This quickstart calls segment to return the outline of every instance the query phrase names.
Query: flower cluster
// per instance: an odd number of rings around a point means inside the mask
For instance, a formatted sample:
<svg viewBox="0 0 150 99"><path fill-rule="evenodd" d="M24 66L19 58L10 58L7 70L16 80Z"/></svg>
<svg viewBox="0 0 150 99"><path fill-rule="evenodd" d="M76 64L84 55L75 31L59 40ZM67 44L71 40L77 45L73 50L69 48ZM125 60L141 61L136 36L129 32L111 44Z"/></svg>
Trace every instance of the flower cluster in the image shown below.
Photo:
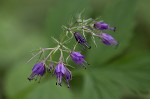
<svg viewBox="0 0 150 99"><path fill-rule="evenodd" d="M70 26L62 26L65 31L65 38L62 39L64 40L58 40L53 37L52 38L57 44L56 43L56 47L48 48L40 48L36 54L28 61L30 61L34 58L39 55L40 57L37 63L36 63L32 69L32 73L31 74L28 78L28 80L32 80L34 79L41 78L45 73L49 71L53 75L55 75L57 80L56 85L62 86L62 80L64 77L68 87L69 89L70 85L69 82L70 82L72 78L71 67L75 67L68 64L68 60L69 58L76 64L81 66L82 67L86 68L86 64L87 66L88 64L85 59L85 56L80 53L80 51L76 51L77 44L78 46L79 44L82 49L83 47L83 50L91 49L91 47L88 42L86 36L88 36L88 35L92 37L92 40L97 47L97 45L95 39L95 37L100 38L102 43L106 45L118 45L118 43L110 34L102 32L108 30L116 32L116 27L113 27L106 23L102 21L97 21L91 18L85 20L79 16L74 23L69 25ZM54 54L57 53L61 54L60 55L57 61L53 61L55 60L51 58L55 56ZM68 48L68 43L73 39L76 41L73 45L73 42L71 42L72 48ZM45 52L49 50L49 54L45 57ZM67 58L64 54L67 54L68 56Z"/></svg>

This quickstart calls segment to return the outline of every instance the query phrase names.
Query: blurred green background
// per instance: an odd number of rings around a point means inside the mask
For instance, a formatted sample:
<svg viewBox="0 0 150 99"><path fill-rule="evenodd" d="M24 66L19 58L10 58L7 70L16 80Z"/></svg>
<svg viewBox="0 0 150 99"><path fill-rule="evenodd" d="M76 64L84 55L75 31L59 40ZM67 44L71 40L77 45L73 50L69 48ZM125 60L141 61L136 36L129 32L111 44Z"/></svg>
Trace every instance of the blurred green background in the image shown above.
<svg viewBox="0 0 150 99"><path fill-rule="evenodd" d="M0 99L150 99L150 27L150 15L149 11L150 7L150 0L0 0ZM29 82L27 79L31 72L32 67L36 61L33 61L26 65L27 60L31 57L30 51L42 47L51 47L52 44L50 36L58 37L62 31L61 28L62 25L66 25L71 17L85 8L85 17L89 18L90 17L95 18L101 16L101 18L112 25L117 27L117 31L115 33L108 31L110 33L120 42L120 46L116 49L113 47L102 45L98 39L97 41L99 44L98 48L95 48L93 43L89 40L90 44L92 45L92 49L85 52L86 56L86 59L91 65L88 66L86 70L82 69L74 70L73 74L73 78L71 82L71 87L69 90L63 82L63 87L55 86L56 78L49 78L49 74L48 76L42 78L41 83L33 82L35 81Z"/></svg>

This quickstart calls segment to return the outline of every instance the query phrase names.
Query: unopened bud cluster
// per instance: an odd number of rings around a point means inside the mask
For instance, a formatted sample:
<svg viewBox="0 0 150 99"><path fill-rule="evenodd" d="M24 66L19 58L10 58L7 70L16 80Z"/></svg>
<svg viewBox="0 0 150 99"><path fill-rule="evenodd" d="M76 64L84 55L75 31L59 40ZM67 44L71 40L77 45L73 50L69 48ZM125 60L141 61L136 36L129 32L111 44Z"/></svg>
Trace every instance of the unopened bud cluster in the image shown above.
<svg viewBox="0 0 150 99"><path fill-rule="evenodd" d="M57 43L55 47L47 48L42 48L28 61L30 61L34 58L39 55L40 57L38 61L34 66L32 69L32 73L31 74L28 78L30 80L37 79L37 77L40 78L48 71L52 73L52 75L55 75L57 80L56 83L56 85L58 85L62 86L62 80L64 77L69 88L70 86L70 84L69 83L72 78L72 74L69 68L72 67L74 68L76 66L72 66L68 64L68 60L69 58L76 64L81 66L82 67L86 68L86 65L88 65L87 61L85 60L85 56L80 53L81 52L76 50L77 45L79 45L82 49L88 51L85 49L91 49L91 47L88 43L87 38L91 36L92 38L93 43L97 46L97 44L95 40L95 37L100 38L101 42L106 45L118 45L118 43L110 34L106 33L103 32L108 30L116 32L116 27L113 27L108 24L104 22L99 20L95 20L91 18L87 19L83 19L80 15L76 20L75 18L75 22L70 24L67 26L62 26L62 27L65 31L64 35L65 37L61 40L60 41L52 37L53 40ZM51 58L54 57L55 57L55 53L59 53L60 55L57 61L55 61ZM70 45L73 45L71 49L67 46L69 43L73 43ZM45 52L49 50L49 54L45 56ZM73 40L76 41L75 43L71 42L69 42ZM63 54L67 54L68 57L67 57ZM44 57L41 58L42 54Z"/></svg>

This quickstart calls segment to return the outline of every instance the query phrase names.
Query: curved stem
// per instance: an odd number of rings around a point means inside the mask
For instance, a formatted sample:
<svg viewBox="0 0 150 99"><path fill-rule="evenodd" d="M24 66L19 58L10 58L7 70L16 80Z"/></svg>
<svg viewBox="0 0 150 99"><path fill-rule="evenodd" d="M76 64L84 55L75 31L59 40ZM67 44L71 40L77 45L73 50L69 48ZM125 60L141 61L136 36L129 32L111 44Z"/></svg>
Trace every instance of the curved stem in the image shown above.
<svg viewBox="0 0 150 99"><path fill-rule="evenodd" d="M62 47L69 51L70 53L71 51L71 50L65 46L63 44Z"/></svg>
<svg viewBox="0 0 150 99"><path fill-rule="evenodd" d="M76 44L74 45L73 52L75 50L78 43L77 41Z"/></svg>
<svg viewBox="0 0 150 99"><path fill-rule="evenodd" d="M44 64L46 62L53 52L55 50L52 50L49 54L44 60Z"/></svg>
<svg viewBox="0 0 150 99"><path fill-rule="evenodd" d="M51 55L57 51L59 47L58 45L57 47L53 48L53 49L44 60L45 63L48 59L50 57L51 60Z"/></svg>
<svg viewBox="0 0 150 99"><path fill-rule="evenodd" d="M70 30L71 37L63 42L62 44L64 44L70 42L70 41L73 37L73 32Z"/></svg>
<svg viewBox="0 0 150 99"><path fill-rule="evenodd" d="M28 64L33 58L34 58L38 55L42 53L43 51L42 50L40 51L27 61Z"/></svg>
<svg viewBox="0 0 150 99"><path fill-rule="evenodd" d="M68 65L68 60L70 56L69 54L68 57L66 58L66 62Z"/></svg>
<svg viewBox="0 0 150 99"><path fill-rule="evenodd" d="M42 50L46 51L47 50L52 50L56 48L42 48Z"/></svg>
<svg viewBox="0 0 150 99"><path fill-rule="evenodd" d="M63 54L62 49L59 49L61 54L59 60L59 61L63 61Z"/></svg>

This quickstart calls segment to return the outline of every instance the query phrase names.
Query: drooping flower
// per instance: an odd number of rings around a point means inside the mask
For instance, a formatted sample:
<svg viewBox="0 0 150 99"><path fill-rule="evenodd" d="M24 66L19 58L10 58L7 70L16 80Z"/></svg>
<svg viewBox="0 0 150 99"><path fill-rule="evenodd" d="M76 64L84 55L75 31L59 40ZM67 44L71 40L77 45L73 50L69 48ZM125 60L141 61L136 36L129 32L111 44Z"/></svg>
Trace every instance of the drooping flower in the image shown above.
<svg viewBox="0 0 150 99"><path fill-rule="evenodd" d="M118 45L118 42L110 35L106 33L105 33L98 34L98 37L100 37L103 43L107 45Z"/></svg>
<svg viewBox="0 0 150 99"><path fill-rule="evenodd" d="M66 73L65 73L67 85L68 85L68 88L70 88L70 86L69 82L72 78L72 76L71 72L67 67L66 69Z"/></svg>
<svg viewBox="0 0 150 99"><path fill-rule="evenodd" d="M45 66L43 62L38 62L40 63L35 64L33 68L32 69L32 73L28 78L28 80L33 80L35 76L43 76L44 75L46 70Z"/></svg>
<svg viewBox="0 0 150 99"><path fill-rule="evenodd" d="M48 70L51 72L54 68L54 63L52 62L50 62Z"/></svg>
<svg viewBox="0 0 150 99"><path fill-rule="evenodd" d="M110 27L107 23L103 22L96 22L94 25L95 28L101 30L110 30L115 31L116 29L116 27Z"/></svg>
<svg viewBox="0 0 150 99"><path fill-rule="evenodd" d="M55 74L57 78L57 82L55 83L61 86L62 79L66 72L66 68L63 63L64 62L59 62L55 68L54 74Z"/></svg>
<svg viewBox="0 0 150 99"><path fill-rule="evenodd" d="M72 52L71 51L70 56L75 63L78 64L83 65L84 67L84 63L88 63L84 60L85 57L81 54L79 53L81 52Z"/></svg>
<svg viewBox="0 0 150 99"><path fill-rule="evenodd" d="M85 39L80 33L76 32L75 31L74 36L77 42L83 46L85 48L91 49L90 48L92 47L90 46L89 45Z"/></svg>

